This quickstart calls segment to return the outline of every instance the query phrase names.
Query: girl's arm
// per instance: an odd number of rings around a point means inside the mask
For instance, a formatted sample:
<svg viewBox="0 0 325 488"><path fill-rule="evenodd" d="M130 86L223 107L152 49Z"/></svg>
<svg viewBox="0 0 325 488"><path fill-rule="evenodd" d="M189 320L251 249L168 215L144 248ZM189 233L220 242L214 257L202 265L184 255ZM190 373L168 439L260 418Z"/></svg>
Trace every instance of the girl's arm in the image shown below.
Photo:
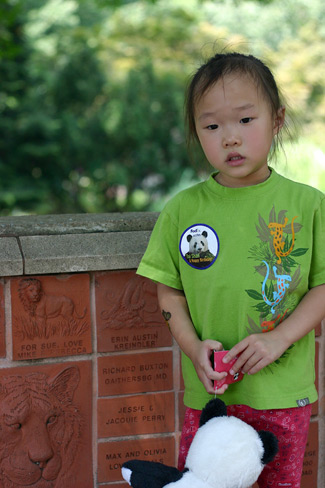
<svg viewBox="0 0 325 488"><path fill-rule="evenodd" d="M325 284L324 284L311 289L304 297L291 315L273 330L267 333L250 335L234 346L224 358L223 361L228 362L237 355L242 353L231 370L234 374L240 370L248 374L254 374L277 359L294 343L306 335L316 327L325 318Z"/></svg>
<svg viewBox="0 0 325 488"><path fill-rule="evenodd" d="M198 337L191 319L186 299L183 292L159 283L157 286L159 304L161 308L163 316L167 323L173 336L181 349L191 360L199 378L208 393L212 394L216 393L223 394L229 385L224 385L216 391L213 388L213 380L219 380L224 378L228 374L214 372L212 367L210 358L213 350L222 350L223 346L220 342L212 340L201 341Z"/></svg>

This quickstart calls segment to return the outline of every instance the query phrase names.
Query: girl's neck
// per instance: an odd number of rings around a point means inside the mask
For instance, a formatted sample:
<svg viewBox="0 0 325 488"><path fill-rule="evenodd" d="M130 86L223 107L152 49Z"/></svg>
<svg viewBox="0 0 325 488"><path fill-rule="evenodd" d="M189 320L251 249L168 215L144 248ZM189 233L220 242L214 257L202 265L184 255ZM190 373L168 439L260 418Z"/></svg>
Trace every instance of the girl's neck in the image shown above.
<svg viewBox="0 0 325 488"><path fill-rule="evenodd" d="M233 188L239 188L252 186L257 185L264 182L270 177L271 173L271 169L267 165L266 171L260 174L258 179L255 174L253 178L248 177L242 178L235 178L232 180L228 178L224 178L223 174L219 172L214 176L215 181L222 186Z"/></svg>

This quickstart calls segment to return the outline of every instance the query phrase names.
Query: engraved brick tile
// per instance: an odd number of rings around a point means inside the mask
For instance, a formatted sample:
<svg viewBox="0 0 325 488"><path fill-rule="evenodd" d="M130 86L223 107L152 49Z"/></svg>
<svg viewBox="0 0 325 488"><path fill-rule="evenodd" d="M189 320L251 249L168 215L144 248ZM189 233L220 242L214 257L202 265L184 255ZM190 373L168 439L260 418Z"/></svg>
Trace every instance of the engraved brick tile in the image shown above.
<svg viewBox="0 0 325 488"><path fill-rule="evenodd" d="M5 323L4 302L4 287L2 283L0 283L0 357L5 357L6 353L5 334Z"/></svg>
<svg viewBox="0 0 325 488"><path fill-rule="evenodd" d="M158 304L156 286L151 280L136 275L134 271L120 271L116 272L96 273L96 307L98 352L127 351L168 346L172 346L172 337L162 317Z"/></svg>
<svg viewBox="0 0 325 488"><path fill-rule="evenodd" d="M303 470L302 480L301 484L301 488L311 488L317 486L318 458L318 422L312 422L310 425L308 438L307 445L304 457Z"/></svg>
<svg viewBox="0 0 325 488"><path fill-rule="evenodd" d="M99 396L108 396L126 394L140 393L163 390L172 390L173 386L173 360L172 351L158 351L160 352L139 353L135 353L128 355L114 355L107 357L98 358L98 378Z"/></svg>
<svg viewBox="0 0 325 488"><path fill-rule="evenodd" d="M93 488L92 463L92 434L91 430L92 388L91 361L80 361L66 363L29 366L5 369L0 370L0 382L1 386L0 401L1 417L6 413L10 414L12 425L19 425L19 434L9 425L2 424L2 442L5 446L1 449L0 458L1 469L0 476L0 487L10 486L16 485L18 478L20 486L46 486L50 478L57 487L64 488ZM6 471L7 463L2 463L3 456L10 456L11 468ZM44 461L45 453L48 460ZM8 480L4 482L3 475Z"/></svg>
<svg viewBox="0 0 325 488"><path fill-rule="evenodd" d="M98 437L130 436L135 435L174 432L175 428L174 399L174 393L171 392L167 393L159 393L107 399L98 399Z"/></svg>
<svg viewBox="0 0 325 488"><path fill-rule="evenodd" d="M98 444L98 483L123 480L121 473L121 466L126 460L137 459L160 462L169 465L174 465L175 461L175 441L174 437L153 437L155 438L145 439L138 438L130 440L107 442L102 442Z"/></svg>
<svg viewBox="0 0 325 488"><path fill-rule="evenodd" d="M90 303L89 282L89 275L84 274L64 276L45 276L22 278L11 279L12 312L13 346L13 359L20 360L78 355L92 352L91 337Z"/></svg>

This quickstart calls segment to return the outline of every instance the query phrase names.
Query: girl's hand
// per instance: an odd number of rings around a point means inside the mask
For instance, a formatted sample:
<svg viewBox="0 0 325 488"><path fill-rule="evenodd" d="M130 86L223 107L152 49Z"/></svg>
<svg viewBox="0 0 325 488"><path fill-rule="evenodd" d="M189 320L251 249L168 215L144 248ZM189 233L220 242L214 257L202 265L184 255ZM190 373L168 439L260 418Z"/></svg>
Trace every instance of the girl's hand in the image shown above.
<svg viewBox="0 0 325 488"><path fill-rule="evenodd" d="M234 346L223 359L223 363L227 363L240 354L240 356L230 371L231 375L241 371L247 374L254 374L270 364L280 357L289 346L281 336L276 329L267 333L253 334L247 337Z"/></svg>
<svg viewBox="0 0 325 488"><path fill-rule="evenodd" d="M224 384L219 390L214 390L213 384L214 380L221 380L227 376L227 372L220 373L214 372L211 361L211 356L214 350L223 350L223 346L220 342L212 340L205 340L199 342L191 358L197 374L200 380L209 394L223 394L229 386Z"/></svg>

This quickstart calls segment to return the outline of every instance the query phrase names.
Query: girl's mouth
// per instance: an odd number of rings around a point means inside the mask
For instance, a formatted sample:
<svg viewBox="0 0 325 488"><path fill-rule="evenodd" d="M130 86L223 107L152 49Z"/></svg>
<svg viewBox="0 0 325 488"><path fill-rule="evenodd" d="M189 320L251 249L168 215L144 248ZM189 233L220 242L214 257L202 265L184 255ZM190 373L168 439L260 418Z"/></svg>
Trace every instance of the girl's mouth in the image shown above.
<svg viewBox="0 0 325 488"><path fill-rule="evenodd" d="M244 162L245 158L241 155L237 153L230 153L227 158L226 161L227 164L232 167L239 166Z"/></svg>

